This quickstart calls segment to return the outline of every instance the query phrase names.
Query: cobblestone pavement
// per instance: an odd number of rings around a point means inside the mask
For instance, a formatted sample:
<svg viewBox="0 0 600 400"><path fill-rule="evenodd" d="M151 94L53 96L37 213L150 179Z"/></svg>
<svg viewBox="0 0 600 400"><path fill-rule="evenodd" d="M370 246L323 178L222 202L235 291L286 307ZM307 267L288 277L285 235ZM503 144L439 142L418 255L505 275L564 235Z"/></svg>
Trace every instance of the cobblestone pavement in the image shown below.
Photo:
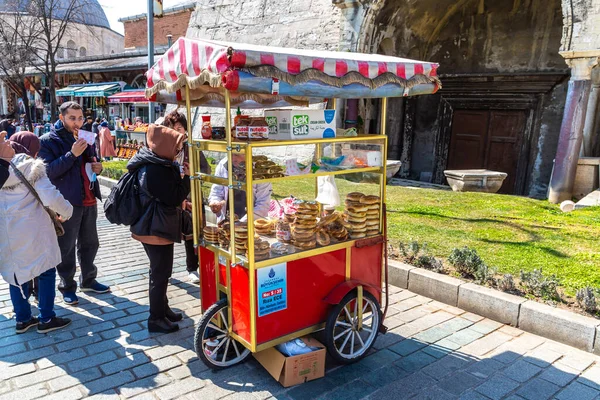
<svg viewBox="0 0 600 400"><path fill-rule="evenodd" d="M76 307L69 307L60 302L56 306L57 314L74 319L68 329L44 335L31 331L22 335L15 335L7 284L0 282L0 400L8 398L23 400L36 398L69 400L90 396L98 398L199 399L402 399L545 399L549 398L583 400L600 398L600 358L592 355L394 287L387 325L391 331L379 337L371 354L358 364L339 367L328 361L326 377L289 389L282 388L253 360L217 373L208 370L197 358L193 350L193 326L200 318L198 286L187 284L183 246L176 246L175 270L169 292L170 304L184 312L186 317L179 332L167 335L150 334L146 331L148 270L146 257L140 244L131 240L127 229L111 226L101 215L99 223L101 247L97 262L103 282L112 284L113 293L94 296L80 294L81 303Z"/></svg>

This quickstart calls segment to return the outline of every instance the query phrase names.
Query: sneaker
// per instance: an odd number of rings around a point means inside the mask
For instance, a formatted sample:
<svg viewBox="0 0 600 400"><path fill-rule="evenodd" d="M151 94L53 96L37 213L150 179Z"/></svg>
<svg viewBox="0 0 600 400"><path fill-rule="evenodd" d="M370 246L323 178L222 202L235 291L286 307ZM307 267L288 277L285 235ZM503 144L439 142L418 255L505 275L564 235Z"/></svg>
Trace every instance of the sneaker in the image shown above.
<svg viewBox="0 0 600 400"><path fill-rule="evenodd" d="M16 334L20 334L24 333L32 327L37 326L39 322L37 317L32 317L29 321L25 322L17 322L16 327Z"/></svg>
<svg viewBox="0 0 600 400"><path fill-rule="evenodd" d="M85 287L81 286L80 290L83 292L94 292L99 294L104 293L106 293L110 291L110 287L106 285L101 284L98 282L94 282L91 286L87 287Z"/></svg>
<svg viewBox="0 0 600 400"><path fill-rule="evenodd" d="M67 318L53 317L47 322L41 322L38 324L37 333L46 333L60 329L65 327L71 324L71 320Z"/></svg>
<svg viewBox="0 0 600 400"><path fill-rule="evenodd" d="M197 284L200 282L199 275L197 271L191 271L188 276L190 284L191 283Z"/></svg>
<svg viewBox="0 0 600 400"><path fill-rule="evenodd" d="M74 305L78 304L79 301L77 295L73 292L65 292L63 295L63 300L65 304L70 305Z"/></svg>

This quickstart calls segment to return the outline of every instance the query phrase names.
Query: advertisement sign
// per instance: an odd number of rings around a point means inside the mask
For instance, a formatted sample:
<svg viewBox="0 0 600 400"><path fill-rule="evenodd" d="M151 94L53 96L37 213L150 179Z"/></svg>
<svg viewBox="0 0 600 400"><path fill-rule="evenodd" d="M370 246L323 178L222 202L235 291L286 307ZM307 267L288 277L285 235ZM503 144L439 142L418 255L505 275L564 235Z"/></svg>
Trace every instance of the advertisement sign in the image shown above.
<svg viewBox="0 0 600 400"><path fill-rule="evenodd" d="M257 290L258 316L262 317L287 308L287 263L282 263L268 267L262 268L257 271Z"/></svg>

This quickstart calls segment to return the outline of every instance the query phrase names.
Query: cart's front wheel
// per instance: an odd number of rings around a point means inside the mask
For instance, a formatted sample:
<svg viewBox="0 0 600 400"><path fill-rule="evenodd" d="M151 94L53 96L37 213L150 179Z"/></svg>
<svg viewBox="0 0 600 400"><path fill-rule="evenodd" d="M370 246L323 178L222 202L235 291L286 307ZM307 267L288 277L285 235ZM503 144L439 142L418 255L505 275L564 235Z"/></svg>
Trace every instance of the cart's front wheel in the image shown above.
<svg viewBox="0 0 600 400"><path fill-rule="evenodd" d="M243 361L249 356L251 352L229 335L228 329L230 322L228 318L228 307L227 300L223 299L211 306L203 315L196 329L195 336L195 350L199 358L211 369L220 369L230 367Z"/></svg>
<svg viewBox="0 0 600 400"><path fill-rule="evenodd" d="M357 292L353 291L345 296L340 303L335 306L329 315L326 323L325 332L325 340L328 351L333 358L342 363L350 363L358 361L365 356L373 345L377 336L381 319L380 307L376 299L368 292L364 290L362 304L358 305ZM362 310L362 316L361 321L359 321L359 306Z"/></svg>

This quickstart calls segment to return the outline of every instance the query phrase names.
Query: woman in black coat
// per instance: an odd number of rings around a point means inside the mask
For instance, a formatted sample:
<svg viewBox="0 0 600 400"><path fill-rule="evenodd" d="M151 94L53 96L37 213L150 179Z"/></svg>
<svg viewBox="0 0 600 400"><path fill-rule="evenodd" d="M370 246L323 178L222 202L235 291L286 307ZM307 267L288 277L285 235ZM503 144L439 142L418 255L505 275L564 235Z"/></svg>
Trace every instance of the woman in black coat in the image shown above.
<svg viewBox="0 0 600 400"><path fill-rule="evenodd" d="M129 162L127 167L130 172L137 172L140 189L140 200L142 211L140 219L131 226L132 237L142 243L150 261L150 284L149 288L150 314L147 327L150 332L174 332L180 327L175 323L183 318L182 314L173 311L168 307L167 288L173 267L174 242L181 243L181 204L190 192L189 170L186 164L183 168L183 178L178 164L174 160L183 149L185 136L175 130L151 124L146 135L147 147L142 148Z"/></svg>

